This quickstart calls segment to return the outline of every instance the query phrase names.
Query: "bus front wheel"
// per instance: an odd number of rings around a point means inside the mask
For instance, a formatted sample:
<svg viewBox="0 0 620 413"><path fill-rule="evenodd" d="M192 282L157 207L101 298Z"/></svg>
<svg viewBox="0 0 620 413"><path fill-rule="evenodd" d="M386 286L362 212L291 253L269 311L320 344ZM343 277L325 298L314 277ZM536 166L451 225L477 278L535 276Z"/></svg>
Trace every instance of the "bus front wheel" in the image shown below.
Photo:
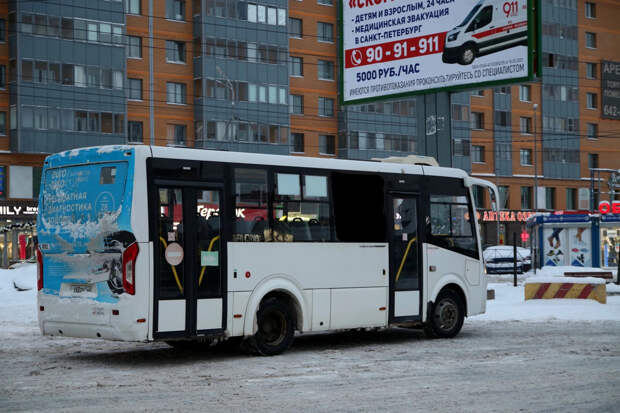
<svg viewBox="0 0 620 413"><path fill-rule="evenodd" d="M434 338L450 338L456 336L461 329L464 321L464 305L460 296L455 292L451 290L445 290L440 293L432 307L431 313L424 329L427 336Z"/></svg>
<svg viewBox="0 0 620 413"><path fill-rule="evenodd" d="M289 348L293 342L295 327L294 322L295 318L291 309L287 304L276 298L271 298L261 304L260 308L257 315L257 331L251 340L251 346L259 355L270 356L280 354Z"/></svg>

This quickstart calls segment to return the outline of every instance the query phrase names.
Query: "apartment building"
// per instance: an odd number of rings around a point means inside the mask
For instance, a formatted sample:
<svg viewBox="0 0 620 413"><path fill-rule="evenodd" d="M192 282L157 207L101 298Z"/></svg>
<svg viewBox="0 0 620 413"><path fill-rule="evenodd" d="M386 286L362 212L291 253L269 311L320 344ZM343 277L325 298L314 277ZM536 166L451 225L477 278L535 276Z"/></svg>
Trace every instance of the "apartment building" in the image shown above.
<svg viewBox="0 0 620 413"><path fill-rule="evenodd" d="M30 254L22 248L32 239L41 167L45 154L84 146L133 142L224 150L359 159L415 154L434 156L441 165L458 167L497 183L502 192L501 205L512 212L502 224L502 236L523 230L521 219L533 210L588 209L590 167L619 168L617 136L620 121L605 118L601 112L601 60L620 61L620 51L615 44L620 31L613 23L620 15L620 0L540 0L543 78L532 83L456 93L442 92L346 106L339 105L339 20L337 0L117 0L26 2L11 0L0 6L0 264ZM487 243L497 243L493 214L482 215ZM534 196L534 175L539 190Z"/></svg>

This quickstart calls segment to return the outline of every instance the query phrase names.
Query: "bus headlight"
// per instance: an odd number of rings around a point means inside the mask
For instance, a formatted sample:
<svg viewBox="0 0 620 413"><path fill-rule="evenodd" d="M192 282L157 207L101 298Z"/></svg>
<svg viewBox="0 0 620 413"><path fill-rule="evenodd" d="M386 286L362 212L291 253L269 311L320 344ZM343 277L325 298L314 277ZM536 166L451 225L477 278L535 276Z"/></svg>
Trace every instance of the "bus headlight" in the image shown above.
<svg viewBox="0 0 620 413"><path fill-rule="evenodd" d="M455 41L457 38L460 32L457 32L453 33L449 35L447 40L450 41Z"/></svg>

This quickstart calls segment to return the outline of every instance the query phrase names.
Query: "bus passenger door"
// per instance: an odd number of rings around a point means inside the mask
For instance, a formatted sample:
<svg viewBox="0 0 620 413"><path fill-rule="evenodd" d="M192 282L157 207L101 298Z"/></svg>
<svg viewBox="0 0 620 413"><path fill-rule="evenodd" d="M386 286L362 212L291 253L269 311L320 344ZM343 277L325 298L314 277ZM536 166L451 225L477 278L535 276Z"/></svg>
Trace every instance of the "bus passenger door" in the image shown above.
<svg viewBox="0 0 620 413"><path fill-rule="evenodd" d="M419 266L419 261L421 257L418 226L418 197L414 195L391 194L390 198L392 210L390 227L390 320L394 322L409 321L416 321L420 319L420 298L421 280Z"/></svg>
<svg viewBox="0 0 620 413"><path fill-rule="evenodd" d="M156 206L158 212L156 222L158 240L154 249L155 256L154 323L154 338L162 338L191 337L224 328L222 285L222 237L220 213L221 189L186 183L177 185L158 185Z"/></svg>

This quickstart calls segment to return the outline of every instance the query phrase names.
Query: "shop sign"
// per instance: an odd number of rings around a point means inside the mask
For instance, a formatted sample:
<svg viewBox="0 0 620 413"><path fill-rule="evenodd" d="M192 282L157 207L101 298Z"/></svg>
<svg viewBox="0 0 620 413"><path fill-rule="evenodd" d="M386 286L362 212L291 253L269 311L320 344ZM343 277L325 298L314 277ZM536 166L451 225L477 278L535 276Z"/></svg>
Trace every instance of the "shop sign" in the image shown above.
<svg viewBox="0 0 620 413"><path fill-rule="evenodd" d="M6 201L0 201L0 218L26 219L25 218L35 219L38 211L38 201L18 201L8 200Z"/></svg>
<svg viewBox="0 0 620 413"><path fill-rule="evenodd" d="M611 213L616 214L620 214L620 201L614 201L610 203L611 202L605 201L603 201L599 203L599 212L602 214L607 214Z"/></svg>
<svg viewBox="0 0 620 413"><path fill-rule="evenodd" d="M499 211L499 213L494 211L485 211L482 213L477 211L477 218L478 220L482 219L483 222L499 221L500 222L525 222L531 216L535 214L535 212L513 211Z"/></svg>

